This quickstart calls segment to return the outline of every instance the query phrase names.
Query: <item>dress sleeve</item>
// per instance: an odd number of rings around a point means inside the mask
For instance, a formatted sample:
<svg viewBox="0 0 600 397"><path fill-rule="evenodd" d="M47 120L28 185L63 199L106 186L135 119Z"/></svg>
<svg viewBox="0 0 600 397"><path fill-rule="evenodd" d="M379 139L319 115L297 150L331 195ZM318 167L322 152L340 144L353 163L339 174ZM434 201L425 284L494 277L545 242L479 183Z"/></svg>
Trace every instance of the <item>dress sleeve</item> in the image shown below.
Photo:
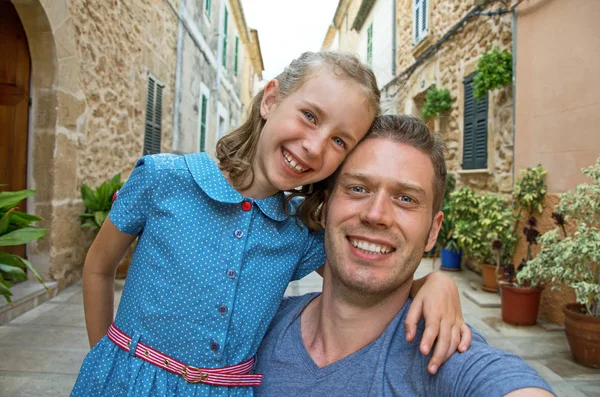
<svg viewBox="0 0 600 397"><path fill-rule="evenodd" d="M109 218L120 231L132 235L139 235L145 226L152 203L152 190L153 192L155 174L153 164L150 156L145 156L138 160L129 178L118 192L109 214Z"/></svg>
<svg viewBox="0 0 600 397"><path fill-rule="evenodd" d="M292 278L292 280L298 280L304 277L321 266L325 264L324 237L324 231L323 230L316 232L309 232L307 240L308 242L304 253L298 265Z"/></svg>

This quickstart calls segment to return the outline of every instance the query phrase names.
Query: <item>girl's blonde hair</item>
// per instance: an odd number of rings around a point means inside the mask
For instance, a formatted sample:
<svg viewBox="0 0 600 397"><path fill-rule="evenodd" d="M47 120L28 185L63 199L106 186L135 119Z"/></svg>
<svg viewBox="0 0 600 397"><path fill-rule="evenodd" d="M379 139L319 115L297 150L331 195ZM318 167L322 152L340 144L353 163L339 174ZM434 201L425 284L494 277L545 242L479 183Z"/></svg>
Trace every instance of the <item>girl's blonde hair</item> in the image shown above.
<svg viewBox="0 0 600 397"><path fill-rule="evenodd" d="M340 78L349 80L365 90L366 103L374 118L380 111L380 94L374 73L354 55L329 51L319 52L306 52L296 59L280 74L275 78L279 83L279 101L293 93L302 86L302 84L322 70L327 68ZM243 190L249 187L253 183L254 175L252 167L260 135L266 121L261 116L260 107L264 93L264 88L252 99L245 122L217 142L216 153L221 169L227 172L230 181L236 190ZM299 206L293 215L301 220L312 230L317 230L321 227L317 215L317 207L321 200L322 190L310 185L290 192L283 207L288 210L288 201L295 197L304 197L304 201Z"/></svg>

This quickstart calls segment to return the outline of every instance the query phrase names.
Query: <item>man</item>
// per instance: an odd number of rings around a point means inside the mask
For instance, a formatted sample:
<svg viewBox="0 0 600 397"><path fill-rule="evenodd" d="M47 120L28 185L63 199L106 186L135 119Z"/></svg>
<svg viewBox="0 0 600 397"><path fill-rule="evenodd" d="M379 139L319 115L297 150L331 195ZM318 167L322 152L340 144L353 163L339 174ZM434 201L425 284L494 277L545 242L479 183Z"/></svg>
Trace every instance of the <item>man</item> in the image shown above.
<svg viewBox="0 0 600 397"><path fill-rule="evenodd" d="M282 304L258 352L256 372L264 374L263 385L254 389L257 396L504 396L552 396L548 385L518 357L489 347L479 333L473 332L472 346L464 353L456 353L432 376L426 370L427 357L420 354L418 344L423 334L423 323L418 327L416 342L406 343L404 322L410 303L409 295L412 279L423 253L433 247L444 216L441 210L446 174L443 143L419 120L408 116L382 116L376 120L369 134L353 151L330 181L321 217L324 226L327 263L324 269L322 293L286 299Z"/></svg>

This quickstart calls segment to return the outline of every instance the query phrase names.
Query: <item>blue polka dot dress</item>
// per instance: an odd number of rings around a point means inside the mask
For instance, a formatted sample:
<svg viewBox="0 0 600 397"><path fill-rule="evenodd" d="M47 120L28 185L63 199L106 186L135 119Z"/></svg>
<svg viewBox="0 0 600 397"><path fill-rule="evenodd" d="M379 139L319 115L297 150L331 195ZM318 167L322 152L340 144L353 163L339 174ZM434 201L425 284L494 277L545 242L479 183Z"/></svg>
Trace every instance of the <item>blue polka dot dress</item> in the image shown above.
<svg viewBox="0 0 600 397"><path fill-rule="evenodd" d="M139 236L114 324L126 334L155 349L188 365L205 368L216 368L238 364L254 356L271 320L276 312L289 281L301 278L324 263L323 235L299 228L294 220L286 215L282 205L283 193L259 201L243 197L228 183L216 165L205 153L180 156L167 154L145 156L139 160L129 179L120 191L109 216L118 229L125 233ZM189 383L182 378L142 360L117 346L105 336L86 356L71 396L253 396L252 387L228 387Z"/></svg>

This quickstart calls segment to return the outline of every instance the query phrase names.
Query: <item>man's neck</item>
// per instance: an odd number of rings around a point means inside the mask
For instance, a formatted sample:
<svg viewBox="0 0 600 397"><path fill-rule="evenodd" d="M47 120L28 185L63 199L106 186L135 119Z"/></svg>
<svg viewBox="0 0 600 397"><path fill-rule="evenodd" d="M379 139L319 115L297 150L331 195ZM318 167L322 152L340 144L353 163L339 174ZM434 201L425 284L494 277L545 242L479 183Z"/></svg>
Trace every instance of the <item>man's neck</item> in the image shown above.
<svg viewBox="0 0 600 397"><path fill-rule="evenodd" d="M411 282L407 283L387 296L371 301L368 305L355 303L358 299L348 299L348 294L340 294L333 290L330 275L324 275L323 290L321 295L309 303L302 313L301 318L301 332L303 343L314 362L321 368L344 358L368 345L382 335L389 324L406 302L410 293Z"/></svg>

